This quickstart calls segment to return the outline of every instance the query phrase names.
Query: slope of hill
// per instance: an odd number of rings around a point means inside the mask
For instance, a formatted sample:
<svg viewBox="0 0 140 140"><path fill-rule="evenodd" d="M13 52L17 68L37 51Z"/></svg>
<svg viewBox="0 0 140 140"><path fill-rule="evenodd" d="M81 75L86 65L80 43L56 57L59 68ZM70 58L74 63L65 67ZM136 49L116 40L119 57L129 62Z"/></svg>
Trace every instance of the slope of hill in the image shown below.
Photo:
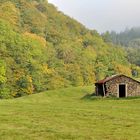
<svg viewBox="0 0 140 140"><path fill-rule="evenodd" d="M76 86L91 85L97 80L109 75L120 73L131 75L131 67L129 63L126 58L124 50L116 46L115 47L110 44L104 42L102 38L96 31L87 29L82 25L73 19L72 19L56 9L52 4L50 4L45 0L1 0L0 3L0 72L0 98L18 97L23 95L35 93L43 91L50 89L54 89L72 86Z"/></svg>
<svg viewBox="0 0 140 140"><path fill-rule="evenodd" d="M128 61L132 64L136 64L134 65L140 66L140 27L134 27L130 29L126 29L125 31L118 33L117 33L113 31L111 32L107 32L102 35L103 39L107 42L112 42L113 44L123 46L127 53L127 57ZM135 68L131 68L138 72L139 74L140 72L139 68L137 68L133 66Z"/></svg>
<svg viewBox="0 0 140 140"><path fill-rule="evenodd" d="M139 140L140 134L139 132L140 128L139 121L140 123L140 116L139 118L140 110L139 108L140 104L140 98L134 99L121 99L117 100L111 99L94 99L95 97L91 100L87 99L83 100L81 99L84 95L88 93L92 93L93 89L92 87L79 87L77 88L71 88L52 91L48 91L44 93L24 97L16 99L4 100L0 102L0 123L1 121L0 130L0 139L5 140L26 140L24 139L33 140L65 140L63 139L72 140L120 140L135 140Z"/></svg>
<svg viewBox="0 0 140 140"><path fill-rule="evenodd" d="M116 44L127 47L140 47L140 41L139 43L140 35L140 27L134 27L130 29L126 29L126 30L119 33L114 32L116 31L108 32L107 32L102 35L106 35L106 38L108 35L108 40L112 41L115 45Z"/></svg>

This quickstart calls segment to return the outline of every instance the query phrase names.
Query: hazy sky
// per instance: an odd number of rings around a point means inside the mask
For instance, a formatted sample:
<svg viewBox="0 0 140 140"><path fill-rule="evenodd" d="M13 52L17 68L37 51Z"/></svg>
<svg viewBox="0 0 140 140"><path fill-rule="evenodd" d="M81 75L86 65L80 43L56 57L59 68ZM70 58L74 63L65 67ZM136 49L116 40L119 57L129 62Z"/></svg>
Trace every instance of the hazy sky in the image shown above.
<svg viewBox="0 0 140 140"><path fill-rule="evenodd" d="M107 30L112 30L119 31L123 30L127 27L138 26L140 26L140 0L47 0L51 3L55 4L58 9L62 11L66 14L76 19L82 23L87 27L91 29L95 29L99 31L99 32L103 32Z"/></svg>

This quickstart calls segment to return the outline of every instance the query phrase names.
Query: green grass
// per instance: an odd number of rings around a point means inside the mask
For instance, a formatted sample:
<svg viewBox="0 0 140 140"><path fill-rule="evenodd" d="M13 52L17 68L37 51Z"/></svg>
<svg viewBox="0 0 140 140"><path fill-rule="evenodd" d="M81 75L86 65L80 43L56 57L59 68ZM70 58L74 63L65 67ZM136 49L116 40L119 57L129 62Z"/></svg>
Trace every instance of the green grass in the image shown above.
<svg viewBox="0 0 140 140"><path fill-rule="evenodd" d="M92 87L80 87L76 88L72 88L56 90L38 94L10 100L4 100L0 101L0 140L140 140L140 98L136 98L119 100L109 99L105 99L93 97L90 99L82 97L89 93L92 93Z"/></svg>

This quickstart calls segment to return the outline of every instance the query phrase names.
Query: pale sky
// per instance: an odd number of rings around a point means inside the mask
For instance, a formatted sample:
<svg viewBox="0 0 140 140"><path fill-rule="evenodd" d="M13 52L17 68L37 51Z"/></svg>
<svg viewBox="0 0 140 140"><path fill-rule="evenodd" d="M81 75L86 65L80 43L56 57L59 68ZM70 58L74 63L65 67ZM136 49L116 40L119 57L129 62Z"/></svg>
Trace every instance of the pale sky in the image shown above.
<svg viewBox="0 0 140 140"><path fill-rule="evenodd" d="M103 32L107 30L114 30L119 32L119 31L123 30L127 27L140 26L140 0L48 0L49 2L54 4L58 9L59 10L68 15L74 18L83 24L90 29L95 29L99 32Z"/></svg>

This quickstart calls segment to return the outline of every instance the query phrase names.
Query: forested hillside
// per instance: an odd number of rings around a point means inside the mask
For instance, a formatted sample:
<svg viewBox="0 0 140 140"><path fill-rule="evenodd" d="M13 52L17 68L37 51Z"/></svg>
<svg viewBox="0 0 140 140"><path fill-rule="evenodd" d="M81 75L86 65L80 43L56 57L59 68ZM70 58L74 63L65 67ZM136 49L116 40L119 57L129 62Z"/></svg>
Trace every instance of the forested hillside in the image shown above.
<svg viewBox="0 0 140 140"><path fill-rule="evenodd" d="M113 32L115 31L109 32L107 32L102 35L104 40L107 42L112 42L114 44L118 45L123 46L127 53L127 57L129 62L138 66L140 66L140 27L134 27L130 29L126 29L126 30L119 33Z"/></svg>
<svg viewBox="0 0 140 140"><path fill-rule="evenodd" d="M130 29L128 28L123 31L119 33L117 33L114 31L108 32L107 30L107 32L103 34L103 37L107 39L108 41L112 41L115 45L116 44L127 47L140 47L140 27L134 27Z"/></svg>
<svg viewBox="0 0 140 140"><path fill-rule="evenodd" d="M126 57L126 54L124 50L116 45L116 47L110 43L106 43L98 33L94 30L89 30L79 23L73 19L65 15L52 5L45 0L1 0L0 3L0 73L0 98L18 97L23 95L35 93L40 92L45 90L54 89L72 86L78 86L91 85L97 80L109 75L120 73L126 74L131 76L131 66Z"/></svg>

